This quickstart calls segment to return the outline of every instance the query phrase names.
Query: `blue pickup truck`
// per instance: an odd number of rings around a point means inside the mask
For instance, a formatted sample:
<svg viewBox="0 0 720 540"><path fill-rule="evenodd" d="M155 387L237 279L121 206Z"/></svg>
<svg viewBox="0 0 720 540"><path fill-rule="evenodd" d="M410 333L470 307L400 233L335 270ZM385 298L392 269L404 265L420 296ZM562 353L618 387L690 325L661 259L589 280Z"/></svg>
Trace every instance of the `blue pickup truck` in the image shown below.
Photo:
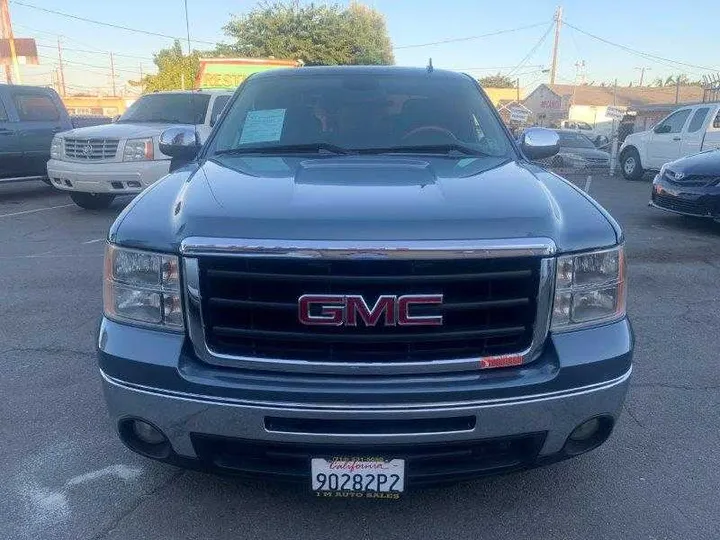
<svg viewBox="0 0 720 540"><path fill-rule="evenodd" d="M610 435L622 409L632 369L633 335L626 313L624 234L615 220L586 193L532 162L558 154L559 134L539 128L527 130L516 144L476 81L464 74L431 69L387 67L314 67L252 74L236 91L202 147L193 126L172 126L159 137L159 152L186 162L140 194L121 214L108 233L104 271L104 314L96 343L108 407L119 436L134 452L177 465L273 479L301 480L320 497L398 498L405 488L527 468L575 456L600 446Z"/></svg>
<svg viewBox="0 0 720 540"><path fill-rule="evenodd" d="M46 180L46 164L50 157L51 142L56 133L74 128L73 123L57 93L52 89L40 87L1 84L0 89L0 183L23 180L38 179Z"/></svg>

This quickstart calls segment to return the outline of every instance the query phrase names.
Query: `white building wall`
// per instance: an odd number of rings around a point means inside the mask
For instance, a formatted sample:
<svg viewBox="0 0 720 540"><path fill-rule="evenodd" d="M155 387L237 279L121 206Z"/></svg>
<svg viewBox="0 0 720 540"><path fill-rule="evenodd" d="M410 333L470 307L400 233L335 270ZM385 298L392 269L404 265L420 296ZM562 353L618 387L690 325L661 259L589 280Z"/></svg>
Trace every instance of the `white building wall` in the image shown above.
<svg viewBox="0 0 720 540"><path fill-rule="evenodd" d="M606 116L607 106L576 105L572 105L569 109L568 119L586 122L595 127L598 132L610 134L612 130L612 118Z"/></svg>

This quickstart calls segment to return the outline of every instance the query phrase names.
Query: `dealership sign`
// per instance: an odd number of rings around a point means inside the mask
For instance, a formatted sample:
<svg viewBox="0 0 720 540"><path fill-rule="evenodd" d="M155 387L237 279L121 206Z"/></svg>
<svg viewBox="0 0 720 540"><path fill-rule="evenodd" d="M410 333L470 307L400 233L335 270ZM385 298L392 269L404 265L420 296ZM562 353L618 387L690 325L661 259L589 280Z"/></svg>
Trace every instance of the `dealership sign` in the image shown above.
<svg viewBox="0 0 720 540"><path fill-rule="evenodd" d="M299 61L291 60L265 59L230 58L213 58L211 59L200 59L200 66L195 83L195 88L211 88L215 87L226 88L234 88L238 86L250 75L254 73L279 68L298 67L302 65Z"/></svg>

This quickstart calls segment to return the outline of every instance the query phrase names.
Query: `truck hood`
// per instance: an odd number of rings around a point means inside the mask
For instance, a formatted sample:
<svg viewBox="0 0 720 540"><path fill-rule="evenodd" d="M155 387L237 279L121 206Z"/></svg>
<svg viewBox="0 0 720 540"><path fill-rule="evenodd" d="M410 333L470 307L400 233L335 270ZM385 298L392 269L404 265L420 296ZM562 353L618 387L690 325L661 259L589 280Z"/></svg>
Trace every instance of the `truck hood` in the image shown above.
<svg viewBox="0 0 720 540"><path fill-rule="evenodd" d="M568 182L540 168L524 163L485 158L471 159L380 157L347 157L311 159L242 156L210 160L170 175L137 198L120 216L110 231L110 240L127 246L176 252L182 240L189 237L211 237L304 240L449 240L547 238L554 240L560 252L574 251L614 245L620 240L620 228L598 204Z"/></svg>
<svg viewBox="0 0 720 540"><path fill-rule="evenodd" d="M113 123L74 129L63 133L63 137L92 138L136 138L157 136L170 127L177 127L179 124L157 123Z"/></svg>

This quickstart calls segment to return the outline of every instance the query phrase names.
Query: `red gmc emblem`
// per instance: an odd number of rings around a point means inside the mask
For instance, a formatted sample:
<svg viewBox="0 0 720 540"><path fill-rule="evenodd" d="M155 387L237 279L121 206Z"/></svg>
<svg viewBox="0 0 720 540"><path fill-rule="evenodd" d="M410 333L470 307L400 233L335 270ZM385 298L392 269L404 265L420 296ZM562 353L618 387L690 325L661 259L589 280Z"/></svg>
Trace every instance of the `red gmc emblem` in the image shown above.
<svg viewBox="0 0 720 540"><path fill-rule="evenodd" d="M366 326L376 326L382 318L383 326L439 326L443 324L443 315L421 315L413 314L413 306L441 305L443 301L443 294L397 296L393 295L381 295L371 308L361 295L323 295L305 294L298 299L298 320L305 325L340 326L358 326L360 320Z"/></svg>

